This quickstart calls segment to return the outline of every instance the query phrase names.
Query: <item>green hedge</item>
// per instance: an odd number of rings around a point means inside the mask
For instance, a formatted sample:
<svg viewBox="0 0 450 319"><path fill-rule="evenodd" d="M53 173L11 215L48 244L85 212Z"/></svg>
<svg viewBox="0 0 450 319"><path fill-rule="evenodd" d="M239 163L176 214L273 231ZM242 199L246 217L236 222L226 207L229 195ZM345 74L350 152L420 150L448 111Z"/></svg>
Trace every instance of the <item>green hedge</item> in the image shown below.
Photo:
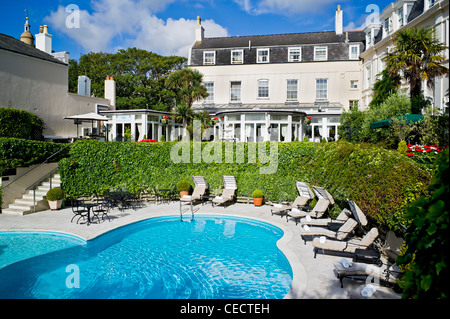
<svg viewBox="0 0 450 319"><path fill-rule="evenodd" d="M46 160L50 156L65 147L68 144L36 141L24 139L12 138L6 138L0 137L0 175L6 168L26 167L35 164L39 164ZM68 148L50 160L52 162L57 162L69 154L69 150Z"/></svg>
<svg viewBox="0 0 450 319"><path fill-rule="evenodd" d="M34 114L24 110L16 109L4 108L0 108L0 137L22 138L25 139L41 139L44 125L43 121L39 117Z"/></svg>
<svg viewBox="0 0 450 319"><path fill-rule="evenodd" d="M234 144L234 157L232 163L225 163L225 142L222 146L222 160L217 163L193 163L191 143L190 147L191 163L173 163L170 157L170 150L177 142L150 143L78 141L71 147L70 158L62 159L60 170L64 190L69 197L98 192L111 188L127 188L132 191L144 188L165 188L175 186L178 181L185 179L192 183L192 175L204 176L213 190L222 188L222 175L235 175L238 185L237 196L250 196L255 189L263 190L265 200L276 201L288 200L293 201L297 195L294 181L298 180L325 187L336 198L336 204L332 211L332 216L347 206L346 198L353 199L375 223L396 229L399 221L404 222L403 217L406 205L422 195L429 183L430 176L413 161L397 152L366 144L353 144L346 142L322 143L296 142L278 144L278 168L274 174L260 174L260 168L269 165L258 162L249 164L248 153L249 144L245 144L245 152L244 163L236 163L236 144ZM202 143L202 149L209 143Z"/></svg>

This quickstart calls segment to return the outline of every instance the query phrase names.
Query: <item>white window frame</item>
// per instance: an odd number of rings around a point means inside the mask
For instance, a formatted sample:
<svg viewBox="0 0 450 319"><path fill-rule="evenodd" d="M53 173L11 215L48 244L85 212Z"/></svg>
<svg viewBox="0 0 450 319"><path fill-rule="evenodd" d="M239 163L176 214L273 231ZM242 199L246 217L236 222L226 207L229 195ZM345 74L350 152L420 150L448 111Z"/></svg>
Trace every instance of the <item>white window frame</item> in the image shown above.
<svg viewBox="0 0 450 319"><path fill-rule="evenodd" d="M291 47L289 48L288 49L288 62L298 62L302 61L302 51L301 47ZM295 51L293 50L298 51L298 58L294 58L290 55L292 54L292 55L296 54L292 52Z"/></svg>
<svg viewBox="0 0 450 319"><path fill-rule="evenodd" d="M208 95L209 94L204 100L207 101L214 101L214 81L206 81L205 80L204 85L207 90Z"/></svg>
<svg viewBox="0 0 450 319"><path fill-rule="evenodd" d="M355 90L359 88L359 81L357 80L350 80L350 89Z"/></svg>
<svg viewBox="0 0 450 319"><path fill-rule="evenodd" d="M357 60L359 59L360 49L359 45L350 45L349 48L349 59L352 60ZM357 49L356 56L352 56L352 49L355 48Z"/></svg>
<svg viewBox="0 0 450 319"><path fill-rule="evenodd" d="M242 82L240 81L230 81L230 101L233 102L241 102L242 86ZM235 88L233 90L232 85L234 83L239 83L239 91ZM238 92L240 93L238 94L234 94L238 97L235 99L233 99L233 92Z"/></svg>
<svg viewBox="0 0 450 319"><path fill-rule="evenodd" d="M257 98L260 99L269 99L270 97L270 84L268 79L259 79L257 83ZM263 95L263 96L261 95L262 91L262 90L267 91L267 96ZM266 85L261 85L264 84Z"/></svg>
<svg viewBox="0 0 450 319"><path fill-rule="evenodd" d="M387 18L383 21L383 28L384 36L387 36L390 32L390 20L391 19Z"/></svg>
<svg viewBox="0 0 450 319"><path fill-rule="evenodd" d="M326 46L314 46L314 61L327 61L328 59L328 47ZM321 57L318 55L318 51L322 51L324 50L325 52L325 56L323 57Z"/></svg>
<svg viewBox="0 0 450 319"><path fill-rule="evenodd" d="M204 51L203 54L203 65L215 65L216 63L216 52L214 51ZM212 61L207 61L206 55L209 55L207 54L212 54Z"/></svg>
<svg viewBox="0 0 450 319"><path fill-rule="evenodd" d="M402 6L397 10L398 22L398 28L400 28L404 26L405 17L404 12L404 7Z"/></svg>
<svg viewBox="0 0 450 319"><path fill-rule="evenodd" d="M299 83L298 79L287 79L286 82L286 100L289 101L297 101L298 99L298 83ZM295 90L291 89L290 90L290 85L292 89L293 84L288 83L291 81L295 81ZM294 93L295 91L295 97L289 97Z"/></svg>
<svg viewBox="0 0 450 319"><path fill-rule="evenodd" d="M270 52L269 48L265 48L263 49L257 49L257 63L269 63L270 61ZM267 59L265 60L261 59L265 56L259 54L264 53L262 52L267 52Z"/></svg>
<svg viewBox="0 0 450 319"><path fill-rule="evenodd" d="M244 62L244 51L242 50L232 50L231 53L231 64L243 64ZM238 59L235 59L234 53L238 53Z"/></svg>
<svg viewBox="0 0 450 319"><path fill-rule="evenodd" d="M316 83L315 87L316 91L316 100L327 100L328 98L328 78L316 78ZM321 92L324 91L325 91L325 95L324 96L320 96L322 95L317 93ZM319 87L320 84L324 84L323 83L325 84L325 88ZM318 81L322 81L322 83L321 83Z"/></svg>

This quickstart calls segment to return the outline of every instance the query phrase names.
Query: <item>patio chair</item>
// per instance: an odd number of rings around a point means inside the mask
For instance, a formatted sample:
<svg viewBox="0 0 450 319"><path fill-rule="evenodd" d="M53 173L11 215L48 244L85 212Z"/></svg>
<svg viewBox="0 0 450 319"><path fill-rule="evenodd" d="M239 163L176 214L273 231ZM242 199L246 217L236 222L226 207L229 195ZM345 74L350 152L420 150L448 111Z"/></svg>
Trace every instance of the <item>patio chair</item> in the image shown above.
<svg viewBox="0 0 450 319"><path fill-rule="evenodd" d="M224 188L222 193L223 194L214 198L213 197L212 204L214 208L214 205L224 205L224 209L225 208L225 204L228 203L232 202L235 198L235 193L237 189L237 185L235 177L231 175L222 175L223 182Z"/></svg>
<svg viewBox="0 0 450 319"><path fill-rule="evenodd" d="M97 193L94 193L94 200L96 204L97 205L92 208L92 214L100 221L99 215L101 215L102 220L104 220L105 215L108 219L108 221L110 221L110 217L108 215L110 208L104 199L100 199Z"/></svg>
<svg viewBox="0 0 450 319"><path fill-rule="evenodd" d="M381 284L385 286L391 287L396 285L399 278L401 274L400 268L395 264L388 267L380 267L372 264L360 263L339 262L335 262L333 271L337 278L340 280L341 288L343 288L343 279L345 278L360 279L365 280L369 277L372 277L377 280Z"/></svg>
<svg viewBox="0 0 450 319"><path fill-rule="evenodd" d="M272 205L271 210L271 215L276 214L282 216L287 214L287 212L293 208L300 209L304 207L308 202L314 198L314 194L307 184L308 183L296 181L296 186L299 194L292 204L288 205L276 204Z"/></svg>
<svg viewBox="0 0 450 319"><path fill-rule="evenodd" d="M329 229L321 227L310 227L306 225L300 229L300 234L306 245L307 238L314 238L320 236L324 236L332 239L341 240L345 240L351 234L358 224L356 220L349 218L337 231L333 231Z"/></svg>
<svg viewBox="0 0 450 319"><path fill-rule="evenodd" d="M367 219L365 215L355 202L352 200L347 199L349 205L353 215L360 225L361 224L362 226L366 226L368 223Z"/></svg>
<svg viewBox="0 0 450 319"><path fill-rule="evenodd" d="M301 218L299 223L303 226L306 225L311 226L330 227L328 228L338 227L342 226L350 217L352 214L350 210L345 208L341 211L341 213L335 218L337 219L327 218L321 218L313 219L309 216Z"/></svg>
<svg viewBox="0 0 450 319"><path fill-rule="evenodd" d="M331 254L335 253L344 255L355 256L356 249L366 249L371 246L379 234L378 230L375 226L361 239L352 239L348 241L343 241L327 239L324 237L317 237L313 239L312 244L314 248L314 258L316 258L317 252L321 251L323 253L327 252Z"/></svg>
<svg viewBox="0 0 450 319"><path fill-rule="evenodd" d="M87 218L88 214L88 210L85 208L81 206L81 202L82 201L74 199L76 200L72 200L72 210L74 214L74 215L71 220L71 224L73 222L74 218L78 217L77 221L77 225L79 220L79 219L83 218L83 219Z"/></svg>

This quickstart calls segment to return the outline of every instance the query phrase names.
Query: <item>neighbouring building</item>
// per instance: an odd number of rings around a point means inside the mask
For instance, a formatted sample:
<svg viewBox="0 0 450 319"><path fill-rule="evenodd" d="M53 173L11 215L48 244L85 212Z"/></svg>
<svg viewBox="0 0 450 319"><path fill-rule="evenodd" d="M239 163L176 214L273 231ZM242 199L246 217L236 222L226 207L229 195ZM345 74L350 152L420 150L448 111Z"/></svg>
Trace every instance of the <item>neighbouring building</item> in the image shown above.
<svg viewBox="0 0 450 319"><path fill-rule="evenodd" d="M342 30L343 12L338 5L335 15L335 31L234 37L205 38L200 17L196 29L196 38L189 55L189 66L201 72L204 76L204 83L210 96L192 106L198 111L207 111L221 120L216 129L216 137L222 140L257 141L292 141L296 139L302 140L306 136L310 141L331 140L338 140L339 117L343 111L359 104L361 99L362 67L360 53L364 51L365 33L361 31L346 32ZM308 125L304 125L306 116L312 122Z"/></svg>
<svg viewBox="0 0 450 319"><path fill-rule="evenodd" d="M27 18L24 31L19 40L4 34L0 34L0 107L26 110L39 116L45 122L44 135L45 140L66 140L72 137L77 137L77 128L72 121L63 119L68 116L93 112L97 113L101 110L115 110L115 89L105 90L105 98L99 98L77 94L68 93L68 52L53 52L51 46L52 37L48 32L48 26L40 26L40 32L33 37L30 31L30 26ZM100 131L99 125L95 122L95 127L84 121L80 125L81 135L99 135ZM114 86L114 80L110 79L105 81L105 86ZM34 39L37 40L34 48Z"/></svg>
<svg viewBox="0 0 450 319"><path fill-rule="evenodd" d="M381 13L378 20L372 21L364 30L366 38L366 50L360 54L364 64L363 68L364 76L362 91L362 105L367 107L372 99L372 86L376 80L376 76L385 68L385 57L394 44L394 38L397 31L415 27L428 26L434 26L436 37L440 42L444 43L447 48L443 53L447 59L443 63L448 69L449 65L449 0L397 0L385 8ZM448 75L437 77L434 90L427 88L425 81L422 86L425 96L431 98L434 106L442 113L448 114L449 90L449 80ZM409 89L409 87L404 81L402 88Z"/></svg>

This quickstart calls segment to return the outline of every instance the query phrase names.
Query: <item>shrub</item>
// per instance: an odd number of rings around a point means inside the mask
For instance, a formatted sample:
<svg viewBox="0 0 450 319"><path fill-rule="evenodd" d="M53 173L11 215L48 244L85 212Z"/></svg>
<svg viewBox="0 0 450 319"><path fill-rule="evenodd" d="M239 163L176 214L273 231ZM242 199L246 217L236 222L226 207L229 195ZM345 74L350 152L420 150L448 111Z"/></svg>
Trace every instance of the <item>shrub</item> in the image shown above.
<svg viewBox="0 0 450 319"><path fill-rule="evenodd" d="M178 191L189 191L191 186L189 182L190 181L184 180L180 180L177 184L176 186Z"/></svg>
<svg viewBox="0 0 450 319"><path fill-rule="evenodd" d="M406 231L405 241L407 249L397 260L399 266L408 268L398 285L404 289L403 298L427 298L431 299L442 298L447 298L449 289L448 284L449 275L448 271L449 263L448 257L449 251L449 213L448 208L449 188L448 181L450 177L449 170L449 152L447 148L440 155L437 162L438 169L429 188L429 195L421 197L409 206L407 216L412 222Z"/></svg>
<svg viewBox="0 0 450 319"><path fill-rule="evenodd" d="M62 189L58 187L56 187L49 190L46 195L46 199L50 201L54 201L61 200L64 198L64 193Z"/></svg>
<svg viewBox="0 0 450 319"><path fill-rule="evenodd" d="M252 196L254 198L262 198L264 197L263 192L259 189L257 189L253 191Z"/></svg>
<svg viewBox="0 0 450 319"><path fill-rule="evenodd" d="M398 143L398 146L397 151L401 154L405 155L408 149L408 147L406 141L402 140Z"/></svg>
<svg viewBox="0 0 450 319"><path fill-rule="evenodd" d="M0 108L0 137L22 138L25 139L41 139L44 123L39 117L34 114L24 110L16 109L4 108Z"/></svg>

